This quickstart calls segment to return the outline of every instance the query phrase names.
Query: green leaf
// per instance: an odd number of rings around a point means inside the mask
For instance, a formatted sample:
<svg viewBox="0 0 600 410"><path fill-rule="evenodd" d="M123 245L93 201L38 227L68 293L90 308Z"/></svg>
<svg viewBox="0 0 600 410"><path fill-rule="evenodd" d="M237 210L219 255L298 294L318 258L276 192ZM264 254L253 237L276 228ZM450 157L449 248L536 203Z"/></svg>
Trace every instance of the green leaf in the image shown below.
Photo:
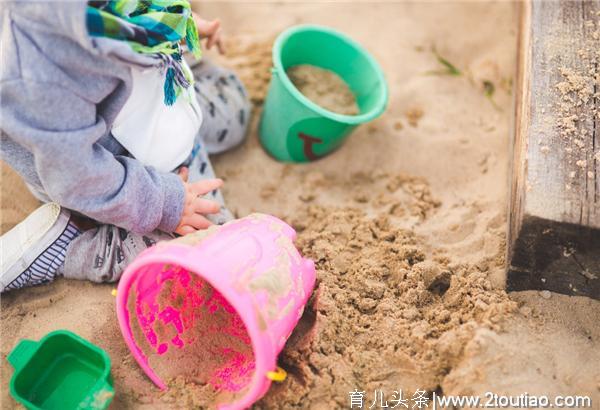
<svg viewBox="0 0 600 410"><path fill-rule="evenodd" d="M441 64L445 67L445 71L439 72L441 73L454 76L459 76L463 73L445 58L440 55L434 47L432 50L438 61Z"/></svg>
<svg viewBox="0 0 600 410"><path fill-rule="evenodd" d="M483 81L484 91L484 95L489 98L491 98L494 94L495 90L495 86L494 85L491 81L487 80L485 80Z"/></svg>
<svg viewBox="0 0 600 410"><path fill-rule="evenodd" d="M495 86L492 82L488 80L484 80L483 82L484 92L485 97L488 98L496 110L501 111L503 111L501 109L496 103L493 98L493 96L495 92Z"/></svg>

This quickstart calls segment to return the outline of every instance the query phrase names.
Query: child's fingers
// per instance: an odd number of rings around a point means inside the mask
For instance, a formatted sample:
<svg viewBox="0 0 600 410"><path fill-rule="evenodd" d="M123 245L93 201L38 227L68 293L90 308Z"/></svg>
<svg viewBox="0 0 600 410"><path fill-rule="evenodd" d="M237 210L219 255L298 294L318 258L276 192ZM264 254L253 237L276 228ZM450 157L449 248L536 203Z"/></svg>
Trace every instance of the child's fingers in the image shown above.
<svg viewBox="0 0 600 410"><path fill-rule="evenodd" d="M195 200L193 205L195 213L204 214L213 214L219 212L220 208L220 204L214 201L205 199L199 197Z"/></svg>
<svg viewBox="0 0 600 410"><path fill-rule="evenodd" d="M189 169L186 167L181 167L179 170L178 174L184 182L186 182L188 181L189 173Z"/></svg>
<svg viewBox="0 0 600 410"><path fill-rule="evenodd" d="M216 19L211 22L210 32L209 35L212 35L220 31L221 23L222 22L218 19Z"/></svg>
<svg viewBox="0 0 600 410"><path fill-rule="evenodd" d="M209 21L201 19L198 20L197 23L198 34L202 37L208 37L215 33L219 29L220 25L220 21L218 20Z"/></svg>
<svg viewBox="0 0 600 410"><path fill-rule="evenodd" d="M214 39L214 36L210 36L207 41L206 43L206 47L209 51L212 48Z"/></svg>
<svg viewBox="0 0 600 410"><path fill-rule="evenodd" d="M224 45L224 43L221 37L219 36L215 43L217 47L220 54L223 55L226 53L226 49Z"/></svg>
<svg viewBox="0 0 600 410"><path fill-rule="evenodd" d="M214 45L218 43L220 40L221 29L219 28L209 36L207 43L207 49L211 49Z"/></svg>
<svg viewBox="0 0 600 410"><path fill-rule="evenodd" d="M205 32L208 27L208 21L194 14L194 19L199 36L203 36Z"/></svg>
<svg viewBox="0 0 600 410"><path fill-rule="evenodd" d="M205 229L212 225L212 223L206 218L200 214L193 214L195 215L188 216L185 221L186 225L189 225L197 230L201 229Z"/></svg>
<svg viewBox="0 0 600 410"><path fill-rule="evenodd" d="M196 232L196 229L188 225L184 225L178 228L177 228L175 232L181 235L185 235L190 234Z"/></svg>
<svg viewBox="0 0 600 410"><path fill-rule="evenodd" d="M224 49L223 42L221 36L222 32L220 28L219 29L219 30L210 37L207 42L207 48L209 49L213 47L214 46L216 46L220 54L224 54L225 50Z"/></svg>
<svg viewBox="0 0 600 410"><path fill-rule="evenodd" d="M190 184L190 188L191 192L198 196L202 196L216 189L220 188L223 184L223 180L219 179L207 179L199 181Z"/></svg>

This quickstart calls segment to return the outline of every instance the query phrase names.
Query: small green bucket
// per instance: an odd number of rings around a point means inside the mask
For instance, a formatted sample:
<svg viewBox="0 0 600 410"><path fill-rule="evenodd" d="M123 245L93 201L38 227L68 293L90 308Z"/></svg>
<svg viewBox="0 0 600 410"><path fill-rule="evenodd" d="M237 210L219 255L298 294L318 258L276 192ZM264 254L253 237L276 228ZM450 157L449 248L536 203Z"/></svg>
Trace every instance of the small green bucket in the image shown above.
<svg viewBox="0 0 600 410"><path fill-rule="evenodd" d="M345 35L329 28L315 25L302 25L289 28L278 36L274 44L272 76L260 123L260 140L265 149L278 160L290 162L302 162L313 161L335 150L357 126L375 119L384 112L388 99L388 89L382 70L373 57L361 46ZM309 64L333 71L345 81L355 95L361 113L353 116L339 114L326 110L310 100L299 92L285 73L287 69L298 64Z"/></svg>
<svg viewBox="0 0 600 410"><path fill-rule="evenodd" d="M10 382L10 394L28 409L59 410L90 409L106 409L112 400L114 393L110 371L110 358L103 350L71 332L63 330L59 330L47 334L39 342L25 339L20 341L8 356L8 360L15 369Z"/></svg>

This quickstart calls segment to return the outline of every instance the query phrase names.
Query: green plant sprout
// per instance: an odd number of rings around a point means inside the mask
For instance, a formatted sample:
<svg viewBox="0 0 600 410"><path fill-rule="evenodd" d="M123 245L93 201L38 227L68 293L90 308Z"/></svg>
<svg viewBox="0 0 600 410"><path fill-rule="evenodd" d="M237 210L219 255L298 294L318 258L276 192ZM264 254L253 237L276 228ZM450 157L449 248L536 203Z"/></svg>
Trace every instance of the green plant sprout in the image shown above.
<svg viewBox="0 0 600 410"><path fill-rule="evenodd" d="M495 86L492 82L488 80L484 80L483 82L484 92L485 97L489 99L495 109L501 111L501 109L496 103L493 98L493 96L495 92Z"/></svg>
<svg viewBox="0 0 600 410"><path fill-rule="evenodd" d="M440 63L445 69L428 71L426 74L429 75L442 75L461 76L462 72L454 65L445 58L440 55L437 51L435 47L432 47L432 52L436 58L439 63Z"/></svg>

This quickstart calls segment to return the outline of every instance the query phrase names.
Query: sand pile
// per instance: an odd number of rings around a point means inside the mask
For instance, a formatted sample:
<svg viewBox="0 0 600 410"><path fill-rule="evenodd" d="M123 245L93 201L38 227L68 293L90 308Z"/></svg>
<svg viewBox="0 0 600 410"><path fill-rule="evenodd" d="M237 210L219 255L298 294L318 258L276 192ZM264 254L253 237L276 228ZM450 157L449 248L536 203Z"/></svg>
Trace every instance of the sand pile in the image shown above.
<svg viewBox="0 0 600 410"><path fill-rule="evenodd" d="M354 95L347 84L334 72L311 65L305 64L294 66L289 68L286 72L289 78L297 89L306 97L320 106L330 111L341 114L348 115L356 115L360 112Z"/></svg>
<svg viewBox="0 0 600 410"><path fill-rule="evenodd" d="M271 76L271 72L272 60L271 51L274 38L270 37L262 40L250 39L245 40L241 37L231 38L226 42L227 57L228 66L232 68L240 77L250 96L252 103L260 105L264 102Z"/></svg>
<svg viewBox="0 0 600 410"><path fill-rule="evenodd" d="M473 266L449 263L444 256L428 257L423 244L412 231L395 228L386 215L368 217L358 209L330 209L312 205L298 219L295 226L300 231L298 245L304 254L316 261L318 285L310 306L281 356L280 363L291 375L284 388L275 388L260 404L260 408L289 408L301 405L306 408L322 405L336 409L348 404L348 392L357 389L371 391L378 388L391 392L401 386L434 390L461 356L465 344L472 336L475 329L483 327L499 330L503 319L516 308L516 303L509 300L505 292L494 290L483 272Z"/></svg>

